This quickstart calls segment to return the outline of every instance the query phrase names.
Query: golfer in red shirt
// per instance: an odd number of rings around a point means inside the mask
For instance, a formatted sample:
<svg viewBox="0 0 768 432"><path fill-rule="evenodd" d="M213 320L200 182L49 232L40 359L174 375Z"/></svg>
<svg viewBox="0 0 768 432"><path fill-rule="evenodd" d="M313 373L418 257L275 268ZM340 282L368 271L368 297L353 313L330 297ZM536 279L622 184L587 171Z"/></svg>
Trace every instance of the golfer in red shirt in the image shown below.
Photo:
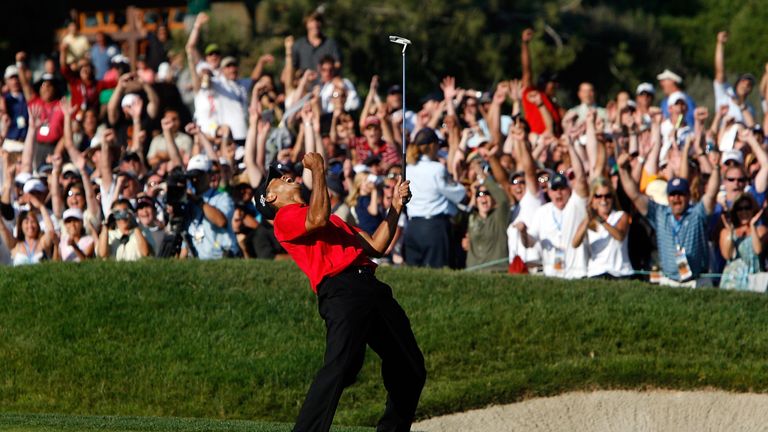
<svg viewBox="0 0 768 432"><path fill-rule="evenodd" d="M299 414L294 431L329 431L343 389L353 383L363 363L366 344L381 357L383 381L388 393L385 412L378 423L377 432L388 431L404 432L409 431L426 377L423 355L418 347L406 314L394 298L390 287L375 278L376 265L368 257L382 256L393 240L401 211L410 197L409 182L398 181L394 189L392 205L385 219L372 235L350 226L337 216L331 215L324 160L318 153L308 153L303 159L303 166L312 173L311 197L308 204L301 198L301 186L271 167L257 198L264 217L273 220L275 237L305 273L318 297L319 313L326 323L327 334L324 364L315 377Z"/></svg>

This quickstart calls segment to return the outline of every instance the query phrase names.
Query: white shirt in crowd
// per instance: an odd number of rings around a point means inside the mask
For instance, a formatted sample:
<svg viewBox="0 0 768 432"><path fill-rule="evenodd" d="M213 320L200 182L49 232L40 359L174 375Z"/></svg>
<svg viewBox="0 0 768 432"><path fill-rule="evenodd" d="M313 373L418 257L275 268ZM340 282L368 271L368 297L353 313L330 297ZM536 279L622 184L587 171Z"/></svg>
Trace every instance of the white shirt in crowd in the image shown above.
<svg viewBox="0 0 768 432"><path fill-rule="evenodd" d="M344 111L350 112L357 110L360 106L360 99L353 84L349 79L342 78L346 91L346 100L344 106ZM328 83L323 84L320 93L321 103L322 109L324 113L332 113L334 109L333 101L334 102L333 94L336 89L332 81L326 82Z"/></svg>
<svg viewBox="0 0 768 432"><path fill-rule="evenodd" d="M728 111L727 115L733 118L735 122L744 122L744 115L737 101L734 89L728 82L719 82L714 79L713 85L715 96L715 111L719 110L719 106L728 105ZM754 119L755 117L755 111L751 104L747 101L746 105L748 110Z"/></svg>
<svg viewBox="0 0 768 432"><path fill-rule="evenodd" d="M571 197L562 210L557 209L551 202L540 207L536 212L533 220L528 229L528 234L536 240L540 249L544 273L547 276L563 277L569 279L586 277L587 273L587 259L586 246L583 242L579 248L572 248L572 240L579 225L586 216L586 199L573 192Z"/></svg>
<svg viewBox="0 0 768 432"><path fill-rule="evenodd" d="M587 233L588 271L588 277L598 276L605 274L609 274L615 277L627 276L632 275L633 271L629 257L628 248L628 241L626 235L623 241L618 241L604 228L602 224L598 224L596 232L588 228ZM611 226L615 226L624 214L624 211L613 211L606 220Z"/></svg>
<svg viewBox="0 0 768 432"><path fill-rule="evenodd" d="M207 89L202 89L195 94L194 101L195 114L194 115L196 124L208 135L214 135L218 127L222 125L228 125L234 140L244 140L247 133L247 125L246 120L247 116L248 94L245 88L235 81L229 80L221 76L211 78L211 87Z"/></svg>
<svg viewBox="0 0 768 432"><path fill-rule="evenodd" d="M519 231L515 226L519 222L523 222L527 227L532 226L537 210L542 206L543 202L540 197L533 194L526 190L524 195L518 204L516 211L510 224L507 229L509 256L509 262L511 263L515 256L519 256L525 262L536 262L540 260L540 253L536 245L527 249L523 244Z"/></svg>

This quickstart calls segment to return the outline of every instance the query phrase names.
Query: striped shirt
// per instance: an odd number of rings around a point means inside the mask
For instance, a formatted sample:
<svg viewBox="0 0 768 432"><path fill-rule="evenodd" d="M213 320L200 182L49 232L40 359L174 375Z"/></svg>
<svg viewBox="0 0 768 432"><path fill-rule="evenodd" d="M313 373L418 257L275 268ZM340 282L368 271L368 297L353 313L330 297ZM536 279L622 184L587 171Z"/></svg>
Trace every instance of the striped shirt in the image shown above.
<svg viewBox="0 0 768 432"><path fill-rule="evenodd" d="M676 255L679 246L684 249L688 264L695 279L708 268L708 249L706 232L708 217L704 205L700 202L687 208L680 220L676 220L672 214L670 207L658 204L649 199L647 218L656 231L657 245L663 273L666 277L679 281L680 277L677 266Z"/></svg>
<svg viewBox="0 0 768 432"><path fill-rule="evenodd" d="M351 147L355 153L355 159L356 163L361 164L370 156L379 156L381 160L381 167L385 170L391 166L400 164L402 160L401 155L395 145L382 140L379 141L376 150L370 145L365 137L357 137L353 139Z"/></svg>

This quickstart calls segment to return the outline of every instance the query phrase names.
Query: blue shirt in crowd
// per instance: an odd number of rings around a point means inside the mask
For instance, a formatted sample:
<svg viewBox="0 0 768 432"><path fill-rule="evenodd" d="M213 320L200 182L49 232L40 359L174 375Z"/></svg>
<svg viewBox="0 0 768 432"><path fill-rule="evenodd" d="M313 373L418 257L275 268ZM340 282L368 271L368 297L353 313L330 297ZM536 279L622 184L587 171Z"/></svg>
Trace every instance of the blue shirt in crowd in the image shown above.
<svg viewBox="0 0 768 432"><path fill-rule="evenodd" d="M708 250L706 230L708 217L704 205L700 202L687 208L679 221L675 219L669 206L661 205L649 199L647 218L656 232L657 244L662 270L666 277L679 281L680 277L678 270L676 256L679 246L684 249L688 264L695 279L708 268Z"/></svg>

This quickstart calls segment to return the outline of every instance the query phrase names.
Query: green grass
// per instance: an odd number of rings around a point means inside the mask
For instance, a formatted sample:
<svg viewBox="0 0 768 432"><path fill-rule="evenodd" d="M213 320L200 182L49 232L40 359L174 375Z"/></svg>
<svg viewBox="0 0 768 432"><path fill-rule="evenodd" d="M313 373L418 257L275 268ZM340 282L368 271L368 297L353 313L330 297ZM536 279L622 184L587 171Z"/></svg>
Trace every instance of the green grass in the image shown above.
<svg viewBox="0 0 768 432"><path fill-rule="evenodd" d="M0 271L0 412L53 413L84 416L185 417L291 423L297 413L311 379L323 360L324 327L305 277L292 263L234 261L206 262L151 261L134 264L95 262L80 265L53 264ZM660 288L637 282L570 281L443 271L383 268L378 276L393 286L395 294L408 313L427 362L428 380L417 414L419 418L574 390L606 388L719 388L735 391L768 392L768 297L748 293ZM379 375L379 359L370 351L357 384L345 391L335 420L338 425L372 426L383 410L385 394ZM0 428L6 428L9 416L2 416Z"/></svg>

